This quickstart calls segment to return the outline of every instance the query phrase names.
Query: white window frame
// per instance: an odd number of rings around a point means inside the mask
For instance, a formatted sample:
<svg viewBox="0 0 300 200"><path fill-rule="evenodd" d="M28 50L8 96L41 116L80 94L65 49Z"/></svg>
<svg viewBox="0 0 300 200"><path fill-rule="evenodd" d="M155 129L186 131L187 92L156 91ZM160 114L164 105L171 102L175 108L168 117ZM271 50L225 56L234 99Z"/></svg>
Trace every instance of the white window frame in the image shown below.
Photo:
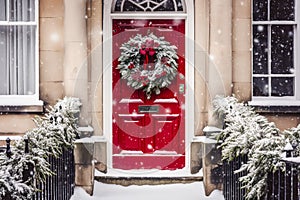
<svg viewBox="0 0 300 200"><path fill-rule="evenodd" d="M111 145L107 147L107 163L109 167L112 167L112 115L112 81L112 67L106 67L111 66L112 60L112 20L117 19L185 19L185 52L186 60L185 64L186 70L185 78L186 83L185 108L185 167L177 171L183 175L187 175L190 174L190 147L194 134L194 93L195 95L194 86L194 2L190 0L185 0L186 8L186 13L180 12L176 14L172 12L138 12L134 13L130 12L116 13L111 13L113 0L104 0L104 4L103 27L103 104L103 134L107 141ZM169 176L170 171L159 172L161 170L154 170L159 173L162 177L164 172L166 176ZM145 174L141 173L142 177Z"/></svg>
<svg viewBox="0 0 300 200"><path fill-rule="evenodd" d="M251 53L251 89L252 101L249 102L250 105L257 106L300 106L300 64L299 55L300 57L300 33L299 29L300 21L300 3L296 0L295 1L295 21L254 21L253 16L253 1L251 1L251 10L252 22L251 31L254 25L268 25L268 52L271 52L271 33L270 26L275 25L294 25L294 63L295 73L293 74L282 74L277 74L274 76L283 77L295 77L294 88L294 96L278 97L271 96L265 97L253 96L253 77L269 77L269 90L271 90L271 77L275 77L271 75L271 62L270 53L268 53L268 74L253 74L253 53ZM268 0L268 16L270 13L270 0ZM251 45L253 49L253 32L252 30L251 39Z"/></svg>
<svg viewBox="0 0 300 200"><path fill-rule="evenodd" d="M34 94L30 95L0 95L0 106L43 106L43 101L39 100L39 0L34 0L35 2L35 20L34 22L30 21L30 22L13 21L9 21L10 17L9 16L9 1L6 2L8 2L6 8L8 17L7 15L6 21L0 21L0 26L17 26L28 25L32 25L36 27L35 32L35 37L36 35L35 42L35 89Z"/></svg>

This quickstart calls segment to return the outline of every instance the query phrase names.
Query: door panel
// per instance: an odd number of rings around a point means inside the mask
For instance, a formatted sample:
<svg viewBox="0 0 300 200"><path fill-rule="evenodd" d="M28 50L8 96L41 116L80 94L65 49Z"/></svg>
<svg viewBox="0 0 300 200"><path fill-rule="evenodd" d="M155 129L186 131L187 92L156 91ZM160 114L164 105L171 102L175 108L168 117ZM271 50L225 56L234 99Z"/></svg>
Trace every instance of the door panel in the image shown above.
<svg viewBox="0 0 300 200"><path fill-rule="evenodd" d="M184 35L185 25L185 20L139 20L125 19L127 20L114 19L113 24L113 99L113 167L124 169L138 169L142 168L147 169L155 168L164 169L179 169L185 167L185 113L184 109L185 101L185 60L184 56L185 50L185 39ZM162 89L159 95L152 93L150 100L142 89L136 90L127 85L127 80L122 79L117 68L121 45L137 34L147 35L150 31L157 36L162 37L173 45L177 46L178 61L178 73L176 77L168 87Z"/></svg>

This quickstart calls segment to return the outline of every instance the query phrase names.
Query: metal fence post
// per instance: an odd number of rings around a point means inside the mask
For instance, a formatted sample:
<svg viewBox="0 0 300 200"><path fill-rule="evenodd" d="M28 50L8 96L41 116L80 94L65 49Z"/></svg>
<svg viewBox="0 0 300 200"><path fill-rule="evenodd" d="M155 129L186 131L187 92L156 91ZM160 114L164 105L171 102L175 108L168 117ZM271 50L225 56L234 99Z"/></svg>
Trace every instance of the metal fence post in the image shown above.
<svg viewBox="0 0 300 200"><path fill-rule="evenodd" d="M24 136L25 148L24 153L27 154L29 153L29 140L27 136Z"/></svg>
<svg viewBox="0 0 300 200"><path fill-rule="evenodd" d="M34 165L32 163L28 162L29 163L26 163L25 169L23 171L23 182L28 184L32 184L33 179L32 179L34 175ZM29 140L27 136L25 134L24 138L25 146L24 152L26 154L24 155L29 154Z"/></svg>
<svg viewBox="0 0 300 200"><path fill-rule="evenodd" d="M6 139L6 154L9 159L11 158L11 152L12 154L10 144L11 141L9 137Z"/></svg>

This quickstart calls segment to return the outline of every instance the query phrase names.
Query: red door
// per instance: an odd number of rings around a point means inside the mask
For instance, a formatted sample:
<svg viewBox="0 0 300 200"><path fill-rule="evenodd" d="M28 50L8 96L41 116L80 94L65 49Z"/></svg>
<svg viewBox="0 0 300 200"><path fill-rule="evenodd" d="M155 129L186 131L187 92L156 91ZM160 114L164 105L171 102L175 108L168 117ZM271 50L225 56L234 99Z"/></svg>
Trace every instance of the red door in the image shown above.
<svg viewBox="0 0 300 200"><path fill-rule="evenodd" d="M172 20L160 20L114 19L113 24L113 101L113 168L124 169L166 169L171 170L180 169L185 166L185 89L185 21L180 19ZM122 79L118 66L120 63L119 59L122 50L120 48L122 44L126 43L139 34L143 37L151 33L158 37L165 37L162 39L177 47L177 74L167 87L161 89L160 93L156 95L155 91L147 95L143 88L136 89L128 85L128 79ZM143 65L146 61L150 68L154 66L157 58L144 57L139 62ZM140 73L134 76L141 76Z"/></svg>

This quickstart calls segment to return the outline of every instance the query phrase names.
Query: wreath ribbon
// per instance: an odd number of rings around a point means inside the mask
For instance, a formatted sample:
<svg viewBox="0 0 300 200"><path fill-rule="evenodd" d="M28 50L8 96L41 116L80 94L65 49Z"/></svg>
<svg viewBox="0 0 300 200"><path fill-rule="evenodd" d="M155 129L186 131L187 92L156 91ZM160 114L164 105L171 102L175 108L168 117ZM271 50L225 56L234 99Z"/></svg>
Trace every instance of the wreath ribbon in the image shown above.
<svg viewBox="0 0 300 200"><path fill-rule="evenodd" d="M141 50L139 51L141 55L145 56L144 66L144 70L148 69L147 68L148 63L149 65L149 56L153 56L156 52L153 48L147 48L143 49L139 49Z"/></svg>

